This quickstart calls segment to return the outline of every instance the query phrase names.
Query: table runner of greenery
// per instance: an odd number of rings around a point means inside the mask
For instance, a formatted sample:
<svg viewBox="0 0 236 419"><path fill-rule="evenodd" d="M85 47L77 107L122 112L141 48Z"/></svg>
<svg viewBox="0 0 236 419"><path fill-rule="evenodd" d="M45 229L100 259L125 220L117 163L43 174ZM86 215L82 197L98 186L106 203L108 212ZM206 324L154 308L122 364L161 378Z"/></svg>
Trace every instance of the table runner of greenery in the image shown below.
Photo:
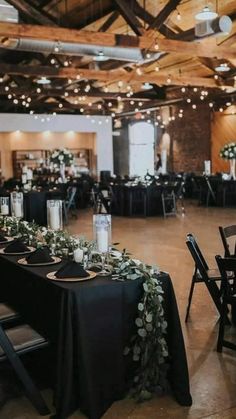
<svg viewBox="0 0 236 419"><path fill-rule="evenodd" d="M109 253L109 264L112 268L112 279L121 281L142 279L143 292L137 308L137 316L135 320L135 331L128 345L124 349L124 355L131 356L137 365L131 388L131 395L139 401L145 400L151 398L152 394L159 393L165 389L166 385L166 375L168 351L165 335L167 331L167 323L164 316L164 311L162 306L163 296L163 291L158 277L159 273L158 267L148 265L136 259L132 259L125 249L121 252L114 250ZM56 231L50 230L45 227L41 227L34 223L19 220L13 217L6 217L0 216L0 229L3 234L22 238L26 244L39 248L44 245L48 245L53 254L59 256L65 256L65 248L68 253L68 257L72 257L74 248L81 247L86 252L90 254L95 254L95 243L87 240L83 237L78 239L70 235L64 231Z"/></svg>

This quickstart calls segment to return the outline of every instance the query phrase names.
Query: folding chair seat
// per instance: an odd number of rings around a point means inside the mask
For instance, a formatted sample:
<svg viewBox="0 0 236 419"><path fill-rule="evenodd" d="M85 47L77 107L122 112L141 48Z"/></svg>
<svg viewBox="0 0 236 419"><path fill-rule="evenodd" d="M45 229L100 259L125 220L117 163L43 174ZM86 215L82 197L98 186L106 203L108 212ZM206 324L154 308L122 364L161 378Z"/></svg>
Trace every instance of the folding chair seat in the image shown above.
<svg viewBox="0 0 236 419"><path fill-rule="evenodd" d="M223 245L225 254L225 257L236 256L236 225L232 225L225 227L219 226L219 230ZM233 251L229 250L232 249ZM233 245L233 250L232 248ZM233 240L233 244L232 242Z"/></svg>
<svg viewBox="0 0 236 419"><path fill-rule="evenodd" d="M22 383L25 389L26 394L34 406L38 411L40 415L48 415L50 412L42 396L24 366L19 356L42 348L48 345L47 341L33 329L28 325L21 325L6 329L0 323L0 362L8 360L13 368L19 379Z"/></svg>
<svg viewBox="0 0 236 419"><path fill-rule="evenodd" d="M228 304L235 305L236 303L236 291L234 281L232 281L227 272L236 272L236 258L228 258L230 257L223 258L217 255L216 260L221 274L222 282L222 303L221 308L219 328L217 346L217 351L222 353L222 348L225 347L236 350L236 342L234 343L230 341L225 339L225 327L227 319L228 311ZM232 319L234 324L236 323L236 319Z"/></svg>
<svg viewBox="0 0 236 419"><path fill-rule="evenodd" d="M4 324L11 323L19 319L20 317L19 313L17 312L7 304L5 303L0 303L0 323L6 325Z"/></svg>
<svg viewBox="0 0 236 419"><path fill-rule="evenodd" d="M188 320L193 294L195 283L205 283L211 297L219 313L221 312L221 291L216 282L217 281L221 281L221 275L218 269L209 269L208 265L193 235L188 233L186 243L195 264L190 290L188 299L188 303L186 311L185 322L189 321Z"/></svg>

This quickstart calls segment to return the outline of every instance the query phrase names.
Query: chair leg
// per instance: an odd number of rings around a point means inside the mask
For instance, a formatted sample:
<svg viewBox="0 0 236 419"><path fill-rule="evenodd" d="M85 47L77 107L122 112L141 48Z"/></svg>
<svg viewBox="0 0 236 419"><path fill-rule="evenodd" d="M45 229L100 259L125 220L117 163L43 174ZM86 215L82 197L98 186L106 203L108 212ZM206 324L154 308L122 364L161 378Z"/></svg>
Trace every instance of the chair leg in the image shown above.
<svg viewBox="0 0 236 419"><path fill-rule="evenodd" d="M31 402L38 411L40 415L48 415L50 412L42 396L24 367L20 359L17 354L12 348L12 346L4 332L0 328L1 346L5 353L8 359L15 371L18 377L24 386L27 395Z"/></svg>
<svg viewBox="0 0 236 419"><path fill-rule="evenodd" d="M224 329L227 317L226 313L227 305L225 302L223 302L221 312L219 328L218 338L217 345L217 352L222 352L223 343L224 337Z"/></svg>
<svg viewBox="0 0 236 419"><path fill-rule="evenodd" d="M193 293L195 284L195 280L194 276L193 276L190 289L188 300L188 303L186 311L185 322L189 321L188 320L190 309L191 304L192 300Z"/></svg>

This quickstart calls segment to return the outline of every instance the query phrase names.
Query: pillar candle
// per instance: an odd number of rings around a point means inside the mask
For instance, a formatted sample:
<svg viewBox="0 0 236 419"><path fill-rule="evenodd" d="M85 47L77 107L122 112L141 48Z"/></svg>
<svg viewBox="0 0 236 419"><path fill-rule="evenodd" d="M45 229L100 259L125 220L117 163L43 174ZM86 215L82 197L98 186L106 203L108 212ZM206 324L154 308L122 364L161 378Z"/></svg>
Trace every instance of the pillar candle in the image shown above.
<svg viewBox="0 0 236 419"><path fill-rule="evenodd" d="M15 202L14 205L14 216L18 218L21 218L23 214L22 213L22 207L20 202Z"/></svg>
<svg viewBox="0 0 236 419"><path fill-rule="evenodd" d="M55 230L59 230L60 228L60 222L59 207L53 206L55 207L50 207L50 225L51 229Z"/></svg>
<svg viewBox="0 0 236 419"><path fill-rule="evenodd" d="M75 262L80 263L83 261L83 250L79 248L78 248L74 250L73 255L74 253L74 258Z"/></svg>
<svg viewBox="0 0 236 419"><path fill-rule="evenodd" d="M1 215L8 215L9 213L9 208L7 204L2 204L1 207Z"/></svg>
<svg viewBox="0 0 236 419"><path fill-rule="evenodd" d="M98 251L102 253L106 253L108 250L108 231L104 229L101 229L97 231L97 241Z"/></svg>

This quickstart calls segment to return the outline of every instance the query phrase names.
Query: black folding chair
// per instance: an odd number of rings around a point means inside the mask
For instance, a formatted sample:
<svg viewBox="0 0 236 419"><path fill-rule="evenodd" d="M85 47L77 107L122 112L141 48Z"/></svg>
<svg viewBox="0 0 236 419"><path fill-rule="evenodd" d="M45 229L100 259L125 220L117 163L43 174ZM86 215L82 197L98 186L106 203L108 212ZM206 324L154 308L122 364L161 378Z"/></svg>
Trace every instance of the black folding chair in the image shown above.
<svg viewBox="0 0 236 419"><path fill-rule="evenodd" d="M232 225L225 227L219 226L220 235L222 240L223 245L225 254L225 257L236 256L236 225ZM233 252L230 251L230 240L227 239L232 239L233 237L234 241L234 247Z"/></svg>
<svg viewBox="0 0 236 419"><path fill-rule="evenodd" d="M236 303L236 291L235 287L234 282L232 282L228 273L232 271L235 275L236 269L236 259L227 257L223 258L219 256L216 256L216 260L221 274L222 282L222 300L220 320L218 337L217 346L217 351L222 353L222 347L226 347L231 349L236 350L236 344L227 340L224 338L225 332L225 325L227 321L228 308L228 304L235 305ZM233 319L234 324L236 319Z"/></svg>
<svg viewBox="0 0 236 419"><path fill-rule="evenodd" d="M18 312L17 312L7 304L5 303L0 303L0 324L4 325L11 324L14 322L18 321L20 318L20 316Z"/></svg>
<svg viewBox="0 0 236 419"><path fill-rule="evenodd" d="M22 383L25 389L26 394L34 406L38 411L40 415L48 415L50 412L41 394L35 385L20 359L19 356L45 347L49 343L44 338L28 325L21 325L9 328L8 329L4 328L0 321L0 362L8 360L15 371L19 379Z"/></svg>
<svg viewBox="0 0 236 419"><path fill-rule="evenodd" d="M221 313L221 291L215 281L221 281L221 277L220 272L216 269L209 269L208 265L193 235L188 233L186 243L189 250L194 261L195 266L188 299L188 303L186 311L185 322L189 321L188 320L191 303L195 284L198 283L205 283L211 297L219 313Z"/></svg>

